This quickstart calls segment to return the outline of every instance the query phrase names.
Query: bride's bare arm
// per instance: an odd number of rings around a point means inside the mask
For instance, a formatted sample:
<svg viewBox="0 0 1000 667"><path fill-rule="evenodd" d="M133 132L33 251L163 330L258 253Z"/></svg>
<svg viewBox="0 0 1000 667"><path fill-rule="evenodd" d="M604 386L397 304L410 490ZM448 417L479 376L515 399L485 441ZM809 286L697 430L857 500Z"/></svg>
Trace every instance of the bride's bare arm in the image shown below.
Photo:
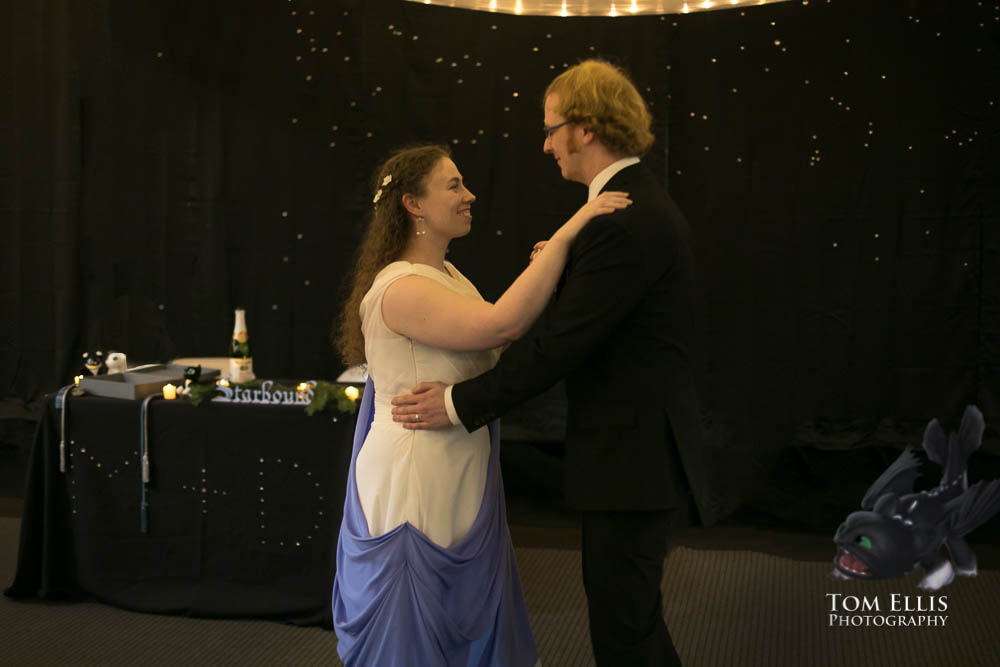
<svg viewBox="0 0 1000 667"><path fill-rule="evenodd" d="M584 206L558 230L495 304L461 296L432 279L420 276L407 276L392 283L383 295L382 312L386 325L394 331L431 346L464 351L489 349L509 343L521 337L538 317L550 298L565 264L570 244L582 227L594 217L612 212L630 204L626 193L606 192Z"/></svg>

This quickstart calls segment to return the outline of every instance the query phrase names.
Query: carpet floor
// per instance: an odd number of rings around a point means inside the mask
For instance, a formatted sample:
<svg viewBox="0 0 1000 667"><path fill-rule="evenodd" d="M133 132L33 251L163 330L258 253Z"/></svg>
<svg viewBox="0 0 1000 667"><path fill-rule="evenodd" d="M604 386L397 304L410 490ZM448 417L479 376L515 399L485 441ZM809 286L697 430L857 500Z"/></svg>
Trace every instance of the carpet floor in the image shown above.
<svg viewBox="0 0 1000 667"><path fill-rule="evenodd" d="M811 556L801 539L772 534L770 547L764 551L746 549L748 531L733 530L727 549L723 531L712 539L681 537L668 556L663 583L666 621L685 666L884 666L997 665L1000 650L1000 570L983 569L976 578L962 578L932 595L915 587L920 575L879 582L834 582L825 577L830 568L829 540L814 538L816 556L826 553L822 560L781 557L780 552ZM264 621L205 619L135 613L92 602L56 603L0 599L0 665L57 665L339 665L335 633L319 628L303 628ZM588 639L586 603L580 579L580 552L571 549L517 546L517 555L533 630L543 666L585 667L594 664ZM0 517L0 584L12 581L16 562L19 519ZM944 616L937 626L900 626L899 617L915 620ZM755 545L769 538L759 531L752 534ZM837 613L831 612L831 594L838 594ZM916 611L933 603L937 611Z"/></svg>

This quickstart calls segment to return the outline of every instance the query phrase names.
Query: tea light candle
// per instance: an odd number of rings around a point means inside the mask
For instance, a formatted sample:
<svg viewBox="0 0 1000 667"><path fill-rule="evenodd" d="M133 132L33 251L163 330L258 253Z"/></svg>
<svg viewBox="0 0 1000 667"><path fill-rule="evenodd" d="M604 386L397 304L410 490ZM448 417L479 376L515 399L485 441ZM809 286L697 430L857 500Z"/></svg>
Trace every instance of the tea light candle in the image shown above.
<svg viewBox="0 0 1000 667"><path fill-rule="evenodd" d="M164 385L162 389L163 397L168 400L174 400L176 397L176 388L174 385L167 383L169 384Z"/></svg>
<svg viewBox="0 0 1000 667"><path fill-rule="evenodd" d="M229 387L230 383L228 379L223 378L218 380L217 379L216 385L222 387Z"/></svg>
<svg viewBox="0 0 1000 667"><path fill-rule="evenodd" d="M356 401L359 396L359 392L357 388L353 386L347 386L344 391L345 395L352 401Z"/></svg>

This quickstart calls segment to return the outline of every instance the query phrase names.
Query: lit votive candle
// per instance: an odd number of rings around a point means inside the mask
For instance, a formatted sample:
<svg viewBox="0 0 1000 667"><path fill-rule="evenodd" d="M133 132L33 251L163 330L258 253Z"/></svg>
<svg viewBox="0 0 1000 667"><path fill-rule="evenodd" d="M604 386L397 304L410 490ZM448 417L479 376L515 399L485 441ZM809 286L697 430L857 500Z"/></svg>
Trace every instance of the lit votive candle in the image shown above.
<svg viewBox="0 0 1000 667"><path fill-rule="evenodd" d="M357 388L353 386L347 386L344 391L345 395L352 401L356 401L359 396L359 392Z"/></svg>
<svg viewBox="0 0 1000 667"><path fill-rule="evenodd" d="M216 385L220 387L226 387L230 386L230 383L228 379L224 378L217 380Z"/></svg>
<svg viewBox="0 0 1000 667"><path fill-rule="evenodd" d="M78 387L83 377L83 375L78 375L74 376L74 385Z"/></svg>
<svg viewBox="0 0 1000 667"><path fill-rule="evenodd" d="M172 400L176 398L176 388L174 385L167 383L169 384L164 385L162 389L163 397L168 400Z"/></svg>

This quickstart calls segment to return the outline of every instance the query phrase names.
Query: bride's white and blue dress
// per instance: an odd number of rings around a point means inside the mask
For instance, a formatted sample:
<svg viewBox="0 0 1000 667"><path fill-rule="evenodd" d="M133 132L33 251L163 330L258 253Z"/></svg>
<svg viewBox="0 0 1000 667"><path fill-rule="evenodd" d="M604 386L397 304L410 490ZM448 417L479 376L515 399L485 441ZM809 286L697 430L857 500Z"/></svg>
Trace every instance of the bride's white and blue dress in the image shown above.
<svg viewBox="0 0 1000 667"><path fill-rule="evenodd" d="M538 662L507 524L500 467L498 423L468 434L462 425L438 430L407 430L391 419L391 397L408 392L419 381L436 380L451 384L482 374L496 363L500 351L455 352L427 346L388 329L381 314L382 295L392 282L409 274L430 278L463 295L482 299L475 287L447 261L447 275L430 266L399 261L388 265L376 276L360 307L369 377L359 411L339 541L332 605L339 654L347 666L532 666Z"/></svg>

